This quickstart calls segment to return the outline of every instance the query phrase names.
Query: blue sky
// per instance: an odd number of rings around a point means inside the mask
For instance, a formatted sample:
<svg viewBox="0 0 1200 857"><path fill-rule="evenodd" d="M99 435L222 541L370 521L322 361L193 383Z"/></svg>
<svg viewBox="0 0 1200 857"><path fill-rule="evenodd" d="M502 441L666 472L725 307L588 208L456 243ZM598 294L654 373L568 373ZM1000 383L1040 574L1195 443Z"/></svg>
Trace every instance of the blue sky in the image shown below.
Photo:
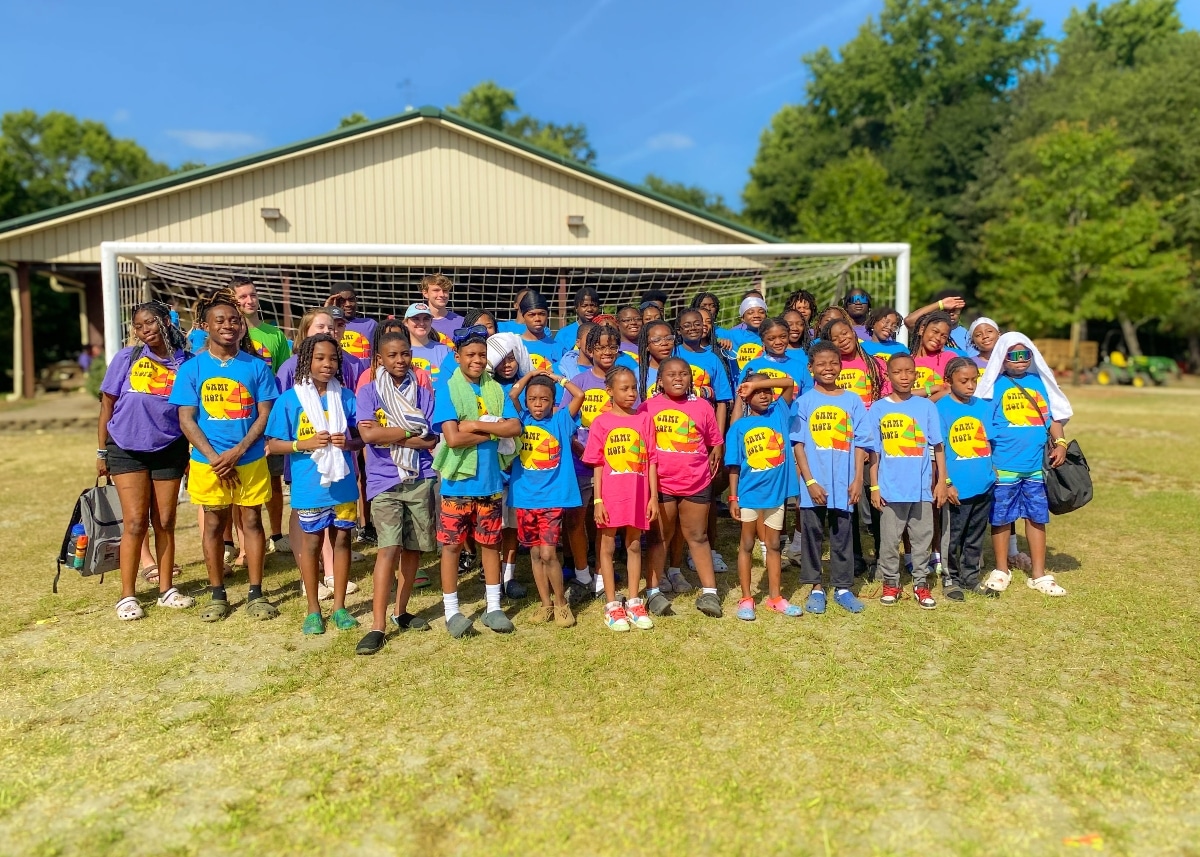
<svg viewBox="0 0 1200 857"><path fill-rule="evenodd" d="M642 0L580 0L576 2L457 2L423 3L208 0L202 3L0 0L0 16L7 32L0 110L61 110L107 122L117 135L134 138L160 160L216 162L326 132L354 110L376 119L402 112L407 105L447 105L484 78L516 91L521 109L545 121L586 123L600 169L638 183L650 172L722 193L736 208L762 131L780 106L802 99L804 79L800 56L825 44L837 49L883 6L881 0L779 2L772 0L661 2ZM1056 35L1074 2L1035 0L1027 5ZM1200 26L1200 0L1185 0L1178 5L1188 26Z"/></svg>

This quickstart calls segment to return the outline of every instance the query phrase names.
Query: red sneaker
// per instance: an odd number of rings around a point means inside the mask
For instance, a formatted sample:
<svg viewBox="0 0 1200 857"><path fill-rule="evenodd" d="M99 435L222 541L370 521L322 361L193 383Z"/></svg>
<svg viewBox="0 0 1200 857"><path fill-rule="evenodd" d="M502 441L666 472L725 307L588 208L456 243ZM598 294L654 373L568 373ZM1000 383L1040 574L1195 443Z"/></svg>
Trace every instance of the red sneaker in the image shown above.
<svg viewBox="0 0 1200 857"><path fill-rule="evenodd" d="M926 587L916 587L914 590L914 597L919 607L923 609L934 609L936 606L936 602L931 593L930 589Z"/></svg>
<svg viewBox="0 0 1200 857"><path fill-rule="evenodd" d="M881 604L887 606L895 605L899 600L901 593L901 588L897 586L891 586L884 583L882 591L883 593L880 599Z"/></svg>

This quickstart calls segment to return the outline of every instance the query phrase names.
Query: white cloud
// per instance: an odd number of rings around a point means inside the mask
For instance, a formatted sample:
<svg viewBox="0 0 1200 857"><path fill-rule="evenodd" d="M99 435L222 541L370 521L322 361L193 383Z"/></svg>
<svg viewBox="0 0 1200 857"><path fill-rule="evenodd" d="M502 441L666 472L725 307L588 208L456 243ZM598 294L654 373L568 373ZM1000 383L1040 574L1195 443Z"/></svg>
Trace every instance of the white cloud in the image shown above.
<svg viewBox="0 0 1200 857"><path fill-rule="evenodd" d="M209 151L214 150L243 149L263 146L264 142L259 136L245 132L205 131L207 130L167 130L167 136L179 141L189 148Z"/></svg>
<svg viewBox="0 0 1200 857"><path fill-rule="evenodd" d="M692 148L696 143L689 135L673 132L663 132L652 137L645 143L645 148L650 151L677 151Z"/></svg>
<svg viewBox="0 0 1200 857"><path fill-rule="evenodd" d="M131 117L131 111L125 108L120 108L113 114L112 121L114 124L123 123L129 121Z"/></svg>

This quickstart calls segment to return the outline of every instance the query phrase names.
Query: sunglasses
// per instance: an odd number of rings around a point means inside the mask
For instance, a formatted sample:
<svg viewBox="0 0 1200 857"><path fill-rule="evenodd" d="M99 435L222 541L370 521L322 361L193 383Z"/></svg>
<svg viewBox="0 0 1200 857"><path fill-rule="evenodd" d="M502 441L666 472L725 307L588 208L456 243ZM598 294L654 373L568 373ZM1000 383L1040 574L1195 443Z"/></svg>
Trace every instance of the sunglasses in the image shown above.
<svg viewBox="0 0 1200 857"><path fill-rule="evenodd" d="M866 305L870 303L869 298L860 294L851 296L848 300L848 303Z"/></svg>
<svg viewBox="0 0 1200 857"><path fill-rule="evenodd" d="M665 343L672 343L676 340L674 336L660 336L648 340L648 344L653 345L657 345Z"/></svg>
<svg viewBox="0 0 1200 857"><path fill-rule="evenodd" d="M477 324L467 328L460 328L454 331L452 335L453 341L456 346L461 344L470 339L477 338L487 339L489 335L488 330L485 326Z"/></svg>
<svg viewBox="0 0 1200 857"><path fill-rule="evenodd" d="M1019 349L1007 352L1006 359L1012 362L1022 362L1031 360L1031 351L1026 349Z"/></svg>

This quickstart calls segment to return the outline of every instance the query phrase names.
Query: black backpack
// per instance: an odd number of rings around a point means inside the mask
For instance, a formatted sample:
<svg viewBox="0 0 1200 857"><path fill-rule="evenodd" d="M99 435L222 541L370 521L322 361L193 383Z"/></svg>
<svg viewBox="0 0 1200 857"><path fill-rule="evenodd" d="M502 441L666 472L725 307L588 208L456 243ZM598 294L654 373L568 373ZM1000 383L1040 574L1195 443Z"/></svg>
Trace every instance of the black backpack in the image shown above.
<svg viewBox="0 0 1200 857"><path fill-rule="evenodd" d="M57 569L52 586L55 594L63 567L73 568L83 576L101 575L101 583L105 573L119 569L119 551L123 528L123 517L118 493L110 478L107 485L101 486L98 478L95 486L82 492L74 508L70 522L67 526L56 563ZM88 539L82 569L74 566L75 554L72 545L72 528L81 524Z"/></svg>

